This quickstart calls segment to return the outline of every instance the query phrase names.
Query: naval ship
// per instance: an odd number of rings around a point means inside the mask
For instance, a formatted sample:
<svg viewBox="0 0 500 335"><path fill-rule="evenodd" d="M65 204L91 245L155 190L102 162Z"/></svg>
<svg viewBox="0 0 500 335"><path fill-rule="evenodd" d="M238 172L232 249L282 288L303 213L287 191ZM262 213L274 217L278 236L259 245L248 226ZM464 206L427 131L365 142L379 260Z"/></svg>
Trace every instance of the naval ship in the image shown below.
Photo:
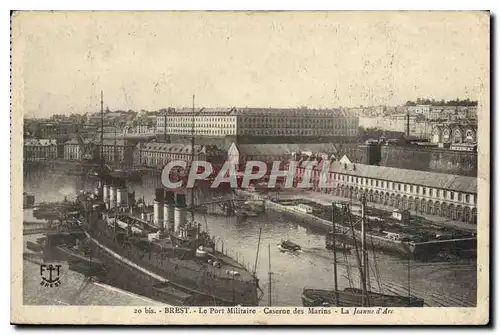
<svg viewBox="0 0 500 335"><path fill-rule="evenodd" d="M161 188L156 189L152 213L146 212L144 203L134 201L134 193L128 193L126 187L114 181L109 185L102 179L94 192L81 192L77 197L77 202L81 207L78 219L87 237L97 246L100 254L110 255L129 269L140 272L149 278L143 285L151 285L152 298L168 304L191 306L258 306L262 294L257 277L247 268L216 248L216 239L201 229L201 224L195 220L193 206L189 212L186 202L186 195Z"/></svg>

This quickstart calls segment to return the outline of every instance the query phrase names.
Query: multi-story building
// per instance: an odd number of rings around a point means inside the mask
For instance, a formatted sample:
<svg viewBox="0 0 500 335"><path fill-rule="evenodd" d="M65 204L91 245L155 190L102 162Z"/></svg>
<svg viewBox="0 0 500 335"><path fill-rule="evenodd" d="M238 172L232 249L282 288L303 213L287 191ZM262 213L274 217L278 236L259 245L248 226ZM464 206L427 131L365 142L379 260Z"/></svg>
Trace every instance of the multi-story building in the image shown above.
<svg viewBox="0 0 500 335"><path fill-rule="evenodd" d="M129 141L125 140L118 140L104 139L103 141L102 156L107 163L122 164L133 164L134 151L136 147L134 144ZM101 144L100 142L97 142L98 151L102 150L100 148Z"/></svg>
<svg viewBox="0 0 500 335"><path fill-rule="evenodd" d="M83 141L83 147L76 139L72 139L64 143L64 152L63 156L65 160L72 160L93 159L97 159L99 156L99 152L97 143L95 141L87 139Z"/></svg>
<svg viewBox="0 0 500 335"><path fill-rule="evenodd" d="M133 159L134 165L160 168L169 162L175 160L182 160L190 163L192 158L191 145L187 145L178 143L163 143L149 142L147 143L141 142L136 145ZM225 153L214 146L194 145L195 152L194 155L195 160L207 161L217 165L223 163L225 157Z"/></svg>
<svg viewBox="0 0 500 335"><path fill-rule="evenodd" d="M243 136L269 136L292 137L310 136L319 137L356 137L358 134L359 122L357 117L348 115L346 112L339 109L275 109L253 108L238 109L238 116L236 128L236 134Z"/></svg>
<svg viewBox="0 0 500 335"><path fill-rule="evenodd" d="M235 108L203 108L194 112L190 109L174 109L170 109L157 116L156 129L157 133L165 133L175 135L189 135L193 134L197 136L203 136L220 137L232 135L236 135L237 113Z"/></svg>
<svg viewBox="0 0 500 335"><path fill-rule="evenodd" d="M264 162L267 164L271 164L276 161L288 161L298 156L306 156L327 157L329 158L336 157L337 149L332 143L311 143L289 144L244 144L238 145L234 142L228 150L228 159L233 165L243 167L249 161L257 161Z"/></svg>
<svg viewBox="0 0 500 335"><path fill-rule="evenodd" d="M170 109L157 116L157 132L173 135L190 135L194 132L195 136L209 136L214 137L237 136L273 137L291 138L300 137L336 137L341 138L358 136L359 119L339 109L309 109L305 108L297 109L251 108L203 108L194 112L189 109Z"/></svg>
<svg viewBox="0 0 500 335"><path fill-rule="evenodd" d="M442 123L434 126L432 130L432 134L431 141L434 143L452 144L459 143L477 143L477 125L471 124L447 123Z"/></svg>
<svg viewBox="0 0 500 335"><path fill-rule="evenodd" d="M27 139L24 141L23 152L23 160L29 162L41 161L45 160L58 159L58 145L56 140L52 139Z"/></svg>
<svg viewBox="0 0 500 335"><path fill-rule="evenodd" d="M427 117L427 116L430 112L432 108L432 106L430 105L418 105L414 106L409 106L407 107L407 111L412 115L423 115Z"/></svg>
<svg viewBox="0 0 500 335"><path fill-rule="evenodd" d="M333 194L337 196L359 200L362 194L366 194L368 202L389 206L399 209L407 209L411 211L448 218L454 220L473 223L477 223L477 178L439 173L414 170L409 170L371 165L357 164L342 164L338 162L322 161L328 165L326 180L335 186L331 188L320 188L319 179L322 174L323 164L318 164L312 174L312 181L316 189L322 192ZM303 161L298 168L296 176L301 179L310 161Z"/></svg>

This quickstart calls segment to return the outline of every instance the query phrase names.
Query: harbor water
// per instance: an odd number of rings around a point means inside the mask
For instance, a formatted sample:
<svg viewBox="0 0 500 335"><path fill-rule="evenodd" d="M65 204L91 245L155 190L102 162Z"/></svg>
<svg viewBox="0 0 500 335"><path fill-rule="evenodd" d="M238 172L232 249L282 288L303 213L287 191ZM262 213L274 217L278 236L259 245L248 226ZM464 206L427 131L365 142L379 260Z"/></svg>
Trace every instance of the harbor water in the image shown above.
<svg viewBox="0 0 500 335"><path fill-rule="evenodd" d="M230 255L253 270L257 260L256 273L264 294L261 304L265 306L268 302L269 268L269 257L271 261L272 306L301 306L301 292L305 287L333 289L333 252L325 249L325 235L308 227L298 220L293 220L276 212L269 211L259 216L245 219L197 215L197 219L210 234L217 237L216 241L219 250L224 243L224 249ZM373 289L386 293L411 294L423 298L428 306L474 306L476 302L476 260L457 259L435 262L423 262L411 261L373 250L369 254L371 267L370 272L370 281ZM38 169L24 172L24 191L34 193L36 202L61 201L66 197L71 200L80 189L92 190L98 181L90 177L55 174L46 170ZM61 291L57 297L46 297L45 300L55 299L66 304L93 304L122 305L145 304L139 297L122 293L104 285L91 283L85 289L85 299L76 299L72 298L85 284L85 278L80 274L67 272L66 285L71 286L66 294ZM358 270L356 266L356 255L354 251L349 255L337 254L339 289L353 285L359 287ZM143 197L147 203L152 203L155 187L162 187L158 176L146 175L141 182L130 183L129 190L135 191L136 197ZM31 285L39 285L39 267L25 260L25 303L30 304L48 304L48 301L39 301L26 295L32 295ZM302 252L282 252L278 246L283 239L288 239L302 246ZM260 247L258 242L260 229L262 229ZM106 301L102 302L104 295Z"/></svg>

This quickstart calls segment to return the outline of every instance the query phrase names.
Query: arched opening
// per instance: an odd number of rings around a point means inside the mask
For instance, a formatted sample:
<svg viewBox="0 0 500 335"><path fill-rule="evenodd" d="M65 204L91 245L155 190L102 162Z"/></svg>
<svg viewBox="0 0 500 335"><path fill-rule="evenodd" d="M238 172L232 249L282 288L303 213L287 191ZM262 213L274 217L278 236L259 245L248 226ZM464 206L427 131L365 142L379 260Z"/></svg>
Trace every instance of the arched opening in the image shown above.
<svg viewBox="0 0 500 335"><path fill-rule="evenodd" d="M470 208L466 206L465 208L464 206L464 211L463 215L465 223L466 222L471 222L471 212Z"/></svg>
<svg viewBox="0 0 500 335"><path fill-rule="evenodd" d="M456 218L456 214L455 207L453 204L450 204L448 208L448 217L452 219L453 220L457 219Z"/></svg>
<svg viewBox="0 0 500 335"><path fill-rule="evenodd" d="M472 214L472 218L471 222L474 224L477 224L477 210L478 209L474 208L472 210L471 216Z"/></svg>
<svg viewBox="0 0 500 335"><path fill-rule="evenodd" d="M462 218L463 210L462 208L459 204L456 208L456 220L458 221L462 221L463 217Z"/></svg>
<svg viewBox="0 0 500 335"><path fill-rule="evenodd" d="M396 197L396 202L395 207L400 209L402 205L401 197L402 196L398 195Z"/></svg>
<svg viewBox="0 0 500 335"><path fill-rule="evenodd" d="M375 191L374 195L374 199L375 203L380 203L380 196L378 191Z"/></svg>
<svg viewBox="0 0 500 335"><path fill-rule="evenodd" d="M419 198L415 198L414 202L415 204L415 209L413 209L417 212L419 212L420 208L420 200Z"/></svg>
<svg viewBox="0 0 500 335"><path fill-rule="evenodd" d="M426 212L428 214L432 214L433 206L433 201L429 200L427 203Z"/></svg>
<svg viewBox="0 0 500 335"><path fill-rule="evenodd" d="M420 213L422 213L422 214L426 212L426 200L424 199L423 198L420 202Z"/></svg>
<svg viewBox="0 0 500 335"><path fill-rule="evenodd" d="M386 193L382 192L380 194L380 203L384 205L387 205Z"/></svg>
<svg viewBox="0 0 500 335"><path fill-rule="evenodd" d="M433 213L431 214L439 216L440 214L440 212L441 206L439 202L435 202L434 207Z"/></svg>
<svg viewBox="0 0 500 335"><path fill-rule="evenodd" d="M444 217L448 217L448 207L446 203L444 201L441 205L441 216Z"/></svg>
<svg viewBox="0 0 500 335"><path fill-rule="evenodd" d="M402 208L406 210L407 208L408 210L408 204L407 197L405 194L402 198Z"/></svg>
<svg viewBox="0 0 500 335"><path fill-rule="evenodd" d="M408 199L408 209L413 211L417 210L415 208L415 200L411 195Z"/></svg>

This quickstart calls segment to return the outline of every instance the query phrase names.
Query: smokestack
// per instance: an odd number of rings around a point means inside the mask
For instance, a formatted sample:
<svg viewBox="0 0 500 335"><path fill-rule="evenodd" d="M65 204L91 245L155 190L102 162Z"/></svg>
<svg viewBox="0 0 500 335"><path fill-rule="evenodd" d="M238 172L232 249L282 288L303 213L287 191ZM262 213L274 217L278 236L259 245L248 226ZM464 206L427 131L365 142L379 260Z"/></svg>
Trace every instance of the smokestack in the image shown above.
<svg viewBox="0 0 500 335"><path fill-rule="evenodd" d="M175 229L174 209L175 205L174 193L171 191L165 191L164 196L164 228L168 230L173 232Z"/></svg>
<svg viewBox="0 0 500 335"><path fill-rule="evenodd" d="M127 190L123 187L119 187L121 188L117 188L117 205L120 206L127 206L128 202Z"/></svg>
<svg viewBox="0 0 500 335"><path fill-rule="evenodd" d="M103 200L107 205L109 201L109 186L105 184L104 183L103 190Z"/></svg>
<svg viewBox="0 0 500 335"><path fill-rule="evenodd" d="M153 206L153 223L156 225L163 225L164 209L164 190L161 188L157 188L155 191L155 198Z"/></svg>
<svg viewBox="0 0 500 335"><path fill-rule="evenodd" d="M180 228L185 227L186 223L186 198L185 194L176 194L175 199L174 223L174 225L175 232L179 232Z"/></svg>
<svg viewBox="0 0 500 335"><path fill-rule="evenodd" d="M411 113L407 112L407 118L406 133L407 137L411 136L410 135L410 114Z"/></svg>
<svg viewBox="0 0 500 335"><path fill-rule="evenodd" d="M109 208L114 208L116 205L116 190L115 186L110 186L109 191L110 195L109 204Z"/></svg>

